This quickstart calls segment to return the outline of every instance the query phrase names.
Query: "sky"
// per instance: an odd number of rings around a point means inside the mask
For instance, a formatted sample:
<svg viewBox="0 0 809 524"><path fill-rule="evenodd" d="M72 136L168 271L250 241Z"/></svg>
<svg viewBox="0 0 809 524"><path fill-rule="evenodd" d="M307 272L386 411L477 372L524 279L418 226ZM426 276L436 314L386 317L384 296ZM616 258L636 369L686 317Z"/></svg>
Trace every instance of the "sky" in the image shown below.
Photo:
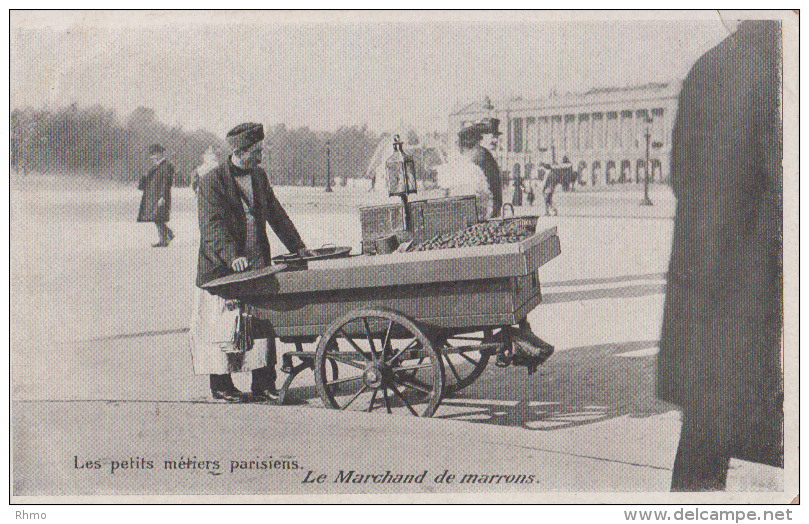
<svg viewBox="0 0 809 524"><path fill-rule="evenodd" d="M11 107L61 107L76 102L81 106L97 104L116 109L122 120L138 106L152 107L161 121L190 130L205 129L220 135L244 120L329 131L345 125L367 125L378 132L410 126L422 131L446 130L448 114L460 104L490 96L494 100L511 97L540 98L552 92L582 92L595 87L613 87L682 79L699 56L728 35L727 25L712 11L687 15L696 20L581 20L583 13L562 15L566 20L542 20L550 14L514 13L496 14L450 13L408 16L335 13L299 14L237 12L195 13L94 12L85 16L52 11L26 16L11 16Z"/></svg>

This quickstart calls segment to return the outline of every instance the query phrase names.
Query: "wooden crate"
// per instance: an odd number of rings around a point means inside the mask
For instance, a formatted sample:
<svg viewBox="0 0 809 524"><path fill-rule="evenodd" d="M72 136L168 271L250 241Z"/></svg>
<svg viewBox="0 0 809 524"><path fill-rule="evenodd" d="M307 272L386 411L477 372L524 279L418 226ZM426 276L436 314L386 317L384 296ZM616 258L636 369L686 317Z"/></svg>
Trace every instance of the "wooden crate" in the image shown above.
<svg viewBox="0 0 809 524"><path fill-rule="evenodd" d="M364 252L372 239L386 234L395 233L400 242L412 240L417 243L428 240L438 235L465 229L477 223L476 197L472 196L455 197L413 201L408 203L412 225L412 237L405 232L403 205L398 203L360 208L360 214Z"/></svg>
<svg viewBox="0 0 809 524"><path fill-rule="evenodd" d="M450 233L468 228L478 222L476 198L472 196L463 196L441 199L415 201L410 204L414 235L414 243L420 243L431 239L440 234Z"/></svg>
<svg viewBox="0 0 809 524"><path fill-rule="evenodd" d="M385 234L404 230L404 220L403 207L401 203L376 206L364 207L360 208L360 215L362 235L363 240L377 238Z"/></svg>

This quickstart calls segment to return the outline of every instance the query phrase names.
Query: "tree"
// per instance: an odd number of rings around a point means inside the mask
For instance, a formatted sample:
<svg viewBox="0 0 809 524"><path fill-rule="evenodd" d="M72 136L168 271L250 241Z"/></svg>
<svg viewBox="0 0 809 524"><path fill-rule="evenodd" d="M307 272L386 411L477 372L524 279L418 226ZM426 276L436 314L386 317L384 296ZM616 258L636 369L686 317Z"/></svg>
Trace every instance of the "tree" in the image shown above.
<svg viewBox="0 0 809 524"><path fill-rule="evenodd" d="M190 174L202 161L202 156L207 148L221 149L224 142L206 131L186 132L178 125L170 127L157 120L152 109L143 107L136 109L122 126L114 110L98 105L85 108L73 104L54 111L45 110L37 111L30 108L12 110L10 117L10 163L19 171L37 170L42 172L77 173L120 180L137 180L147 168L145 149L151 142L159 142L166 147L169 158L177 168L176 185L190 184Z"/></svg>

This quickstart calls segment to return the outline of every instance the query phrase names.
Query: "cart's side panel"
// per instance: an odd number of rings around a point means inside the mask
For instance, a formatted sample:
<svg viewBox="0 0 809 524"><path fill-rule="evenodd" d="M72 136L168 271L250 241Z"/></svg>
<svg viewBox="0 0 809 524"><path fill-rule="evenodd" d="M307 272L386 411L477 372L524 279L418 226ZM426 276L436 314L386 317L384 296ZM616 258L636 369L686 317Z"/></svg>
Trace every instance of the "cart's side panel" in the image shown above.
<svg viewBox="0 0 809 524"><path fill-rule="evenodd" d="M530 238L525 244L505 244L387 255L311 263L308 271L295 271L279 273L277 277L278 286L276 292L280 294L402 285L413 285L461 281L468 281L526 275L561 253L559 238L551 231Z"/></svg>
<svg viewBox="0 0 809 524"><path fill-rule="evenodd" d="M512 278L512 286L513 290L512 297L513 300L512 305L515 313L521 309L525 304L537 298L541 301L540 283L537 271L533 271L530 275Z"/></svg>
<svg viewBox="0 0 809 524"><path fill-rule="evenodd" d="M476 332L486 328L495 328L500 326L516 324L528 314L523 313L521 318L512 313L497 315L474 315L466 317L434 317L417 319L420 325L435 328L452 330L458 333ZM275 336L293 339L300 337L317 337L324 333L331 324L308 324L274 329ZM349 333L362 337L365 333L358 331ZM385 327L380 324L380 328Z"/></svg>
<svg viewBox="0 0 809 524"><path fill-rule="evenodd" d="M514 314L514 320L511 324L515 324L523 319L541 303L542 298L540 292L538 292L530 297L528 301L516 310Z"/></svg>
<svg viewBox="0 0 809 524"><path fill-rule="evenodd" d="M532 272L557 256L561 253L561 246L559 237L554 234L538 242L532 242L525 250L526 273Z"/></svg>
<svg viewBox="0 0 809 524"><path fill-rule="evenodd" d="M339 316L360 308L388 308L405 314L425 325L446 328L510 324L515 322L512 283L506 278L451 283L343 290L326 293L301 293L273 296L250 302L256 307L256 315L272 324L278 336L320 335Z"/></svg>
<svg viewBox="0 0 809 524"><path fill-rule="evenodd" d="M513 276L524 257L514 245L501 245L417 253L400 253L330 261L310 265L308 270L284 272L276 275L278 285L277 294L284 294L333 290L354 290L362 288L372 288L479 280Z"/></svg>
<svg viewBox="0 0 809 524"><path fill-rule="evenodd" d="M519 243L478 246L421 252L399 253L310 262L307 270L296 270L277 272L263 269L240 276L231 275L208 283L203 287L210 292L230 298L350 290L453 282L503 278L527 275L560 253L560 244L555 228L550 228Z"/></svg>

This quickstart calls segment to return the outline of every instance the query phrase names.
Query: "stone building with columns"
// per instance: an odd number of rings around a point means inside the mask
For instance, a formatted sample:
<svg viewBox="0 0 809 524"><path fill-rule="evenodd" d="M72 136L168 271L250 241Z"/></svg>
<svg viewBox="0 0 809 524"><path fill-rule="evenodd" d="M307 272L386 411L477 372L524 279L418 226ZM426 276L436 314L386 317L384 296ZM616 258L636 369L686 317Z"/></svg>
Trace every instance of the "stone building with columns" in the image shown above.
<svg viewBox="0 0 809 524"><path fill-rule="evenodd" d="M520 98L492 102L487 99L468 104L449 115L450 138L466 125L487 116L500 119L501 139L495 156L505 177L543 179L545 172L542 165L561 163L566 156L580 176L580 185L595 186L625 183L641 183L645 180L647 147L648 142L650 179L656 182L667 180L671 149L671 136L676 115L680 81L621 88L594 89L582 94L552 95L548 98L527 100Z"/></svg>

